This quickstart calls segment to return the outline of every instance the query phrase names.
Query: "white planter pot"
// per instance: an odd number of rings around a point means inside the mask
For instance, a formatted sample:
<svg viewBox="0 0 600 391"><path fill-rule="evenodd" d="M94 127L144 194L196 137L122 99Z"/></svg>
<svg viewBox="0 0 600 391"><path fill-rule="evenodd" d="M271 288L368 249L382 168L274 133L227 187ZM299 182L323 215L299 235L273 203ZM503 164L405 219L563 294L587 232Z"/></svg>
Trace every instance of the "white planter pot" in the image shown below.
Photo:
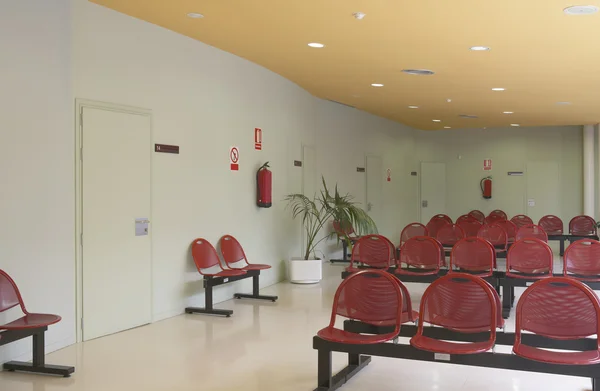
<svg viewBox="0 0 600 391"><path fill-rule="evenodd" d="M312 284L319 283L322 279L322 260L305 260L301 258L293 257L289 262L289 278L290 282L300 284Z"/></svg>

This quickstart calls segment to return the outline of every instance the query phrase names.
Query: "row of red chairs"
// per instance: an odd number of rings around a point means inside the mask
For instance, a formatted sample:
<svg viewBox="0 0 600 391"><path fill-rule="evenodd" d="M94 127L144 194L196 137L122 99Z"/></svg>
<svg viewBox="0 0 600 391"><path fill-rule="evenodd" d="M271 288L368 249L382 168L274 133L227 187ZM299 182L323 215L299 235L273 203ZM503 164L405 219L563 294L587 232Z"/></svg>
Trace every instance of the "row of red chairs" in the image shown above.
<svg viewBox="0 0 600 391"><path fill-rule="evenodd" d="M409 342L415 348L435 353L454 354L474 354L486 352L493 348L496 341L496 329L504 326L498 292L488 283L479 277L463 273L450 274L434 281L425 291L421 300L418 315L411 307L410 294L404 285L394 276L384 271L363 271L353 275L342 282L335 294L330 324L317 333L320 338L334 342L352 344L373 344L389 341L399 336L402 323L418 321L418 330ZM513 353L527 359L547 363L573 365L587 365L600 363L600 341L595 350L576 352L558 352L523 344L521 334L526 332L557 340L576 340L600 334L600 301L593 290L577 280L561 277L549 277L528 287L519 300L516 312L516 328ZM460 333L468 334L489 332L489 339L477 342L455 342L431 338L424 335L424 323ZM393 332L377 335L365 335L335 328L337 316L378 326L394 326Z"/></svg>
<svg viewBox="0 0 600 391"><path fill-rule="evenodd" d="M504 212L498 210L493 212L488 216L484 218L482 213L478 211L473 211L468 214L460 216L457 220L455 224L461 226L466 231L470 229L473 230L478 224L491 224L509 222L517 229L527 226L534 225L533 219L525 215L518 215L509 220ZM581 215L571 219L569 223L569 234L576 236L593 236L597 234L596 220L589 216ZM538 225L549 235L563 235L563 222L559 217L552 215L546 215L539 220ZM437 231L447 224L453 224L452 218L444 214L439 214L432 217L426 226L429 235L435 237Z"/></svg>
<svg viewBox="0 0 600 391"><path fill-rule="evenodd" d="M369 235L360 238L354 245L350 266L345 270L353 274L364 268L379 269L394 269L394 273L401 275L437 275L441 268L446 266L445 251L441 242L428 236L418 236L408 239L401 248L399 257L395 256L394 245L382 235ZM516 241L507 252L506 276L530 279L551 277L553 273L553 253L547 242L534 237L525 237ZM498 249L488 239L481 237L467 237L456 242L451 250L449 268L450 272L457 270L470 272L481 277L491 277L496 267L496 256ZM592 239L581 239L571 244L565 251L563 265L563 275L587 281L600 281L600 242ZM486 226L493 230L496 225Z"/></svg>

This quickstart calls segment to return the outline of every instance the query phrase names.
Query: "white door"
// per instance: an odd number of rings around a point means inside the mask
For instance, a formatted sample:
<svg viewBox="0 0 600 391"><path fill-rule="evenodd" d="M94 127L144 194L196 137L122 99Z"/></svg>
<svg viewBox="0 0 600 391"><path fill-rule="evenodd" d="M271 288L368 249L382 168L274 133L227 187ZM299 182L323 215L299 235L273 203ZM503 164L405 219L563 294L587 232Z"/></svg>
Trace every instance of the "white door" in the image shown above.
<svg viewBox="0 0 600 391"><path fill-rule="evenodd" d="M383 213L383 197L382 193L383 179L383 174L384 176L382 158L379 156L372 156L366 155L366 209L370 216L374 220L378 227L383 223L382 219Z"/></svg>
<svg viewBox="0 0 600 391"><path fill-rule="evenodd" d="M95 108L83 107L82 112L82 235L83 340L88 340L150 323L151 317L151 229L144 235L144 221L150 221L151 203L151 119L149 115L140 115Z"/></svg>
<svg viewBox="0 0 600 391"><path fill-rule="evenodd" d="M526 174L527 190L527 215L532 218L535 224L544 216L550 214L560 216L561 212L560 207L560 176L559 164L556 162L528 162Z"/></svg>
<svg viewBox="0 0 600 391"><path fill-rule="evenodd" d="M426 225L432 217L438 214L446 214L446 168L444 163L421 162L421 166L421 215L421 222Z"/></svg>

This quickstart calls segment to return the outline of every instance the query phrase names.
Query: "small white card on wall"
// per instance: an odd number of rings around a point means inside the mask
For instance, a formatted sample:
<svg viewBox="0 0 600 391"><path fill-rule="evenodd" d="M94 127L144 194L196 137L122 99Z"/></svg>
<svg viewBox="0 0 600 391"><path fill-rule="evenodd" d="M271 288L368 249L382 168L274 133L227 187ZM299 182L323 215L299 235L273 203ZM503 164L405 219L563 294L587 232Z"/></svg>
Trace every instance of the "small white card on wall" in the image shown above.
<svg viewBox="0 0 600 391"><path fill-rule="evenodd" d="M528 206L531 207L535 207L535 199L528 199Z"/></svg>

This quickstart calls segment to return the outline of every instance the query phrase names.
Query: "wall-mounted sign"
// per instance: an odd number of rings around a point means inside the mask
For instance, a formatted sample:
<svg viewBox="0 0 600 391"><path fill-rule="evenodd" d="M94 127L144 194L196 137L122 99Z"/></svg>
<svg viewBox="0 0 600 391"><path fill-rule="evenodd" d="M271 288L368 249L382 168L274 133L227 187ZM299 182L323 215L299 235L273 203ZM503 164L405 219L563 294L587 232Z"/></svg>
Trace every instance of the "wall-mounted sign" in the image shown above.
<svg viewBox="0 0 600 391"><path fill-rule="evenodd" d="M296 160L294 160L294 166L297 167L302 167L302 161Z"/></svg>
<svg viewBox="0 0 600 391"><path fill-rule="evenodd" d="M262 129L260 128L256 128L255 127L254 132L255 150L262 150Z"/></svg>
<svg viewBox="0 0 600 391"><path fill-rule="evenodd" d="M511 176L522 176L524 175L523 171L515 171L513 172L508 172L508 175Z"/></svg>
<svg viewBox="0 0 600 391"><path fill-rule="evenodd" d="M484 159L483 170L486 171L491 171L492 169L492 159Z"/></svg>
<svg viewBox="0 0 600 391"><path fill-rule="evenodd" d="M357 172L364 172L366 171L364 167L357 167Z"/></svg>
<svg viewBox="0 0 600 391"><path fill-rule="evenodd" d="M156 144L155 145L155 152L162 153L164 153L179 154L179 146L174 145Z"/></svg>
<svg viewBox="0 0 600 391"><path fill-rule="evenodd" d="M230 149L229 155L230 159L230 170L233 171L238 171L239 169L239 151L238 147L234 146L233 145Z"/></svg>
<svg viewBox="0 0 600 391"><path fill-rule="evenodd" d="M412 177L413 176L417 176L417 172L415 171L414 171L410 173Z"/></svg>

